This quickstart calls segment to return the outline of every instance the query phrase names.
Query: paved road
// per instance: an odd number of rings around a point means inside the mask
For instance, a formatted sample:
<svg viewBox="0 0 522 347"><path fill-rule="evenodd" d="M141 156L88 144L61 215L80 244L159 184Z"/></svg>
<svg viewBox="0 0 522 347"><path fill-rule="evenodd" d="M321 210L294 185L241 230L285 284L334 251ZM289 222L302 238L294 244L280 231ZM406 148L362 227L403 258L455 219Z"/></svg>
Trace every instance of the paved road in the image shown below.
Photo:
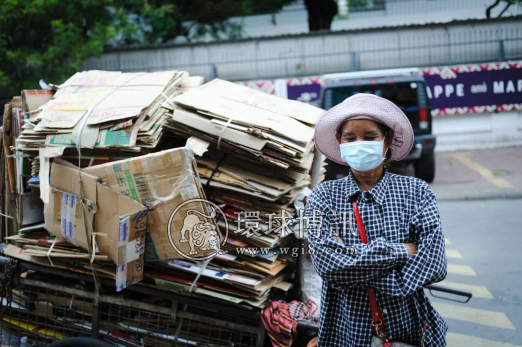
<svg viewBox="0 0 522 347"><path fill-rule="evenodd" d="M448 337L448 346L465 347L505 347L522 346L522 199L488 199L486 200L451 201L440 201L439 205L444 233L447 239L448 277L441 285L472 291L475 295L468 304L462 304L433 298L436 307L448 323L450 330Z"/></svg>
<svg viewBox="0 0 522 347"><path fill-rule="evenodd" d="M436 174L435 179L430 185L439 200L470 199L498 197L522 197L522 147L509 147L504 148L470 151L436 152ZM411 165L404 165L399 162L394 165L392 171L405 175L413 175L413 169Z"/></svg>
<svg viewBox="0 0 522 347"><path fill-rule="evenodd" d="M436 178L430 185L437 196L445 235L447 239L448 277L441 285L473 292L474 296L469 303L463 304L434 298L433 303L449 324L448 346L463 347L522 347L522 146L495 149L468 151L442 152L436 154ZM394 171L406 175L414 175L411 167L397 165Z"/></svg>

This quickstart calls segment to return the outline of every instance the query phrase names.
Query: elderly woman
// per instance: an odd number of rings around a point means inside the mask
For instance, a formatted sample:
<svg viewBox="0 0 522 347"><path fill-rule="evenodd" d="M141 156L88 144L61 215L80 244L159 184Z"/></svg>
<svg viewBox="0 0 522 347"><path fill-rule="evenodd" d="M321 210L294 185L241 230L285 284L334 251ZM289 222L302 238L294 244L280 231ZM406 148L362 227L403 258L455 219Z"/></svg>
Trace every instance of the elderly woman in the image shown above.
<svg viewBox="0 0 522 347"><path fill-rule="evenodd" d="M308 236L313 267L323 279L318 346L330 347L403 346L445 346L446 325L423 292L423 286L443 280L447 273L444 239L435 195L426 182L419 179L390 173L384 163L390 160L402 160L412 148L414 134L410 123L405 114L392 102L372 94L356 94L328 111L318 122L315 132L316 148L331 160L350 167L349 175L341 179L324 182L315 187L307 202Z"/></svg>

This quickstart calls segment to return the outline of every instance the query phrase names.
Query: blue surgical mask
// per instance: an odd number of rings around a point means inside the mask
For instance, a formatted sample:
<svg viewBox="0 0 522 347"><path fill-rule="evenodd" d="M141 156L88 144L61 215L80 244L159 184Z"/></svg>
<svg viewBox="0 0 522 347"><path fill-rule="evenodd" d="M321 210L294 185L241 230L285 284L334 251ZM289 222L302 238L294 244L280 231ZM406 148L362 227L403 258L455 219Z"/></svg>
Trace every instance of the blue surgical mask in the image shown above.
<svg viewBox="0 0 522 347"><path fill-rule="evenodd" d="M340 144L341 159L357 171L368 171L373 169L380 165L385 159L382 155L386 134L382 141L357 141Z"/></svg>

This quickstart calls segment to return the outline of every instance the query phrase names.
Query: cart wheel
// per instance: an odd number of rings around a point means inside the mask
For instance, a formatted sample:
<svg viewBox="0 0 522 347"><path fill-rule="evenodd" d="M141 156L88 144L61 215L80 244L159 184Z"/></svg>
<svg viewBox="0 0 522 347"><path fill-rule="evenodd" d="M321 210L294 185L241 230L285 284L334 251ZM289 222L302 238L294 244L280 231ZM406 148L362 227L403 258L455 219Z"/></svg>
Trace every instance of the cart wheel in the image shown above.
<svg viewBox="0 0 522 347"><path fill-rule="evenodd" d="M111 345L103 341L102 341L87 337L71 337L73 338L68 338L61 340L56 341L46 347L111 347Z"/></svg>

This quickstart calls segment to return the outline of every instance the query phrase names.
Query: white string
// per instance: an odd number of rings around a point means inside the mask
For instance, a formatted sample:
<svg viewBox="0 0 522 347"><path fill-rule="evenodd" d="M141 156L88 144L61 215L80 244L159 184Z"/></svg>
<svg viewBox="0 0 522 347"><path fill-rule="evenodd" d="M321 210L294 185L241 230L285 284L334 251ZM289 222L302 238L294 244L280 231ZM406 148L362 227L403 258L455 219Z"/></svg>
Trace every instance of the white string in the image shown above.
<svg viewBox="0 0 522 347"><path fill-rule="evenodd" d="M222 130L218 139L217 146L218 151L220 148L220 144L223 136L226 130L229 126L231 123L233 118L231 117L230 117L227 122L224 126Z"/></svg>
<svg viewBox="0 0 522 347"><path fill-rule="evenodd" d="M58 238L54 237L56 238L54 239L52 244L47 253L47 257L53 268L54 267L55 267L53 262L52 261L50 256L53 249L58 239Z"/></svg>
<svg viewBox="0 0 522 347"><path fill-rule="evenodd" d="M78 153L78 162L79 182L80 198L82 202L82 209L84 220L85 233L86 235L88 252L91 263L94 261L95 249L96 251L95 242L95 236L92 240L92 244L88 236L88 232L89 226L87 220L87 214L85 206L83 202L83 188L81 164L81 138L88 119L96 107L119 88L119 86L111 90L107 93L97 102L91 106L83 117L80 122L80 128L78 132L76 144L76 148ZM96 294L98 297L99 293L100 285L93 265L91 265L91 269L95 283L96 290ZM126 84L137 78L146 73L141 73L130 79ZM92 222L90 226L91 233L94 233Z"/></svg>
<svg viewBox="0 0 522 347"><path fill-rule="evenodd" d="M203 273L208 265L212 258L208 257L210 258L204 260L202 266L200 266L200 269L196 277L193 281L189 289L189 292L193 292L192 291L197 281Z"/></svg>
<svg viewBox="0 0 522 347"><path fill-rule="evenodd" d="M24 153L18 152L18 153L11 155L5 155L6 158L19 158L32 157L34 156Z"/></svg>
<svg viewBox="0 0 522 347"><path fill-rule="evenodd" d="M174 109L176 108L176 105L169 100L169 96L167 96L165 92L161 92L161 95L166 99L165 101L168 105Z"/></svg>
<svg viewBox="0 0 522 347"><path fill-rule="evenodd" d="M1 216L15 220L14 219L14 217L1 213L0 212L0 216Z"/></svg>
<svg viewBox="0 0 522 347"><path fill-rule="evenodd" d="M75 298L75 295L73 294L70 301L69 308L71 311L73 304L73 302Z"/></svg>

